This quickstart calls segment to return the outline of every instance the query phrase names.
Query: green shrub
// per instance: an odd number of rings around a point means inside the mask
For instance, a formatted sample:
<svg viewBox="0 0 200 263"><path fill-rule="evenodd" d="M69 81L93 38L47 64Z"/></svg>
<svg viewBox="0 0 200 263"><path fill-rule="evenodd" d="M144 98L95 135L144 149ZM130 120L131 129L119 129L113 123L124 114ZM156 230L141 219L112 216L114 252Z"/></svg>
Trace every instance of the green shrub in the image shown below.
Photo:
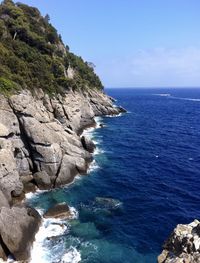
<svg viewBox="0 0 200 263"><path fill-rule="evenodd" d="M0 92L5 95L8 96L14 92L18 91L20 88L17 84L12 81L8 79L6 79L2 77L0 77Z"/></svg>
<svg viewBox="0 0 200 263"><path fill-rule="evenodd" d="M0 93L9 94L20 89L18 88L29 89L33 91L38 88L42 88L46 92L50 94L62 93L69 89L69 87L75 89L95 89L102 89L102 84L98 77L94 72L93 68L80 57L77 56L70 52L67 45L64 53L61 47L64 47L61 36L58 34L56 29L49 23L49 18L48 20L42 17L38 9L21 3L16 4L10 0L4 0L0 6L0 74L1 80ZM69 66L74 69L75 75L73 79L68 79L66 73Z"/></svg>

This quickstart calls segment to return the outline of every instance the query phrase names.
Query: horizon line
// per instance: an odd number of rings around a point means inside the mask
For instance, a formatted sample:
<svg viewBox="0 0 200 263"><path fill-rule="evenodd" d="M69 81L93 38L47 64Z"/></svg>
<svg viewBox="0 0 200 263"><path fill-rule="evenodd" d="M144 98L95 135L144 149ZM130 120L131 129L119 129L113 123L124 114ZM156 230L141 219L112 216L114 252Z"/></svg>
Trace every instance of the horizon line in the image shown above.
<svg viewBox="0 0 200 263"><path fill-rule="evenodd" d="M115 86L108 87L110 86L106 86L103 88L108 89L121 89L119 88L123 89L121 88L126 89L179 89L177 88L181 89L181 88L183 89L188 88L192 89L190 88L196 88L196 89L200 88L200 86L177 86L171 87L173 86L169 87L161 86L162 87L146 86L139 87L135 86L135 87L126 86L122 87L124 86L119 86L113 87Z"/></svg>

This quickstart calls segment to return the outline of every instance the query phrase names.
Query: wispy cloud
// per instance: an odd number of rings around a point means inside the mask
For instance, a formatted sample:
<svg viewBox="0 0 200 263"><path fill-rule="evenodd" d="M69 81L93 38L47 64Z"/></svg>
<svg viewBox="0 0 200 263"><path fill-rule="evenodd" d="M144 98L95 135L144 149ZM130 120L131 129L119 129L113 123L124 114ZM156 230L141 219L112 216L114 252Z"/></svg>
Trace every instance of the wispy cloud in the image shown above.
<svg viewBox="0 0 200 263"><path fill-rule="evenodd" d="M127 57L113 59L108 61L102 61L97 69L106 86L146 86L157 87L164 86L162 87L175 86L200 86L200 48L188 47L190 48L175 49L157 48L149 50L139 50L133 54Z"/></svg>

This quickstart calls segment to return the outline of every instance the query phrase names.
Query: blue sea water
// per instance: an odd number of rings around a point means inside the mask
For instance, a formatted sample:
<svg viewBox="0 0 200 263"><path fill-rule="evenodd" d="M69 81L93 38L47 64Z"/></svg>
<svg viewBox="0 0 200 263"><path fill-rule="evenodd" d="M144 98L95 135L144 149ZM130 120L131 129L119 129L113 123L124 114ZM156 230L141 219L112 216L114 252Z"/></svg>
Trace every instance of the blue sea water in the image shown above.
<svg viewBox="0 0 200 263"><path fill-rule="evenodd" d="M127 109L128 113L116 118L106 117L100 120L105 126L94 131L90 134L97 144L98 151L95 157L96 164L89 174L78 179L70 186L48 192L42 192L31 198L28 202L39 209L45 210L54 204L62 202L66 202L78 212L78 216L66 224L66 231L54 239L43 242L48 251L48 262L57 262L56 257L61 257L67 250L67 255L62 262L105 263L155 263L164 241L178 223L187 223L200 218L200 197L199 193L200 179L200 89L107 89L107 93L117 99L116 103Z"/></svg>

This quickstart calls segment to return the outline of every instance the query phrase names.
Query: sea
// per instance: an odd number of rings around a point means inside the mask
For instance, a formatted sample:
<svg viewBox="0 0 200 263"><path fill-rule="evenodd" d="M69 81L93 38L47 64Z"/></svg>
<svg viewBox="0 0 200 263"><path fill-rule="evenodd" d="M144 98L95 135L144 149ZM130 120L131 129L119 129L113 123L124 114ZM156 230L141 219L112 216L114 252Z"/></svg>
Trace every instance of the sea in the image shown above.
<svg viewBox="0 0 200 263"><path fill-rule="evenodd" d="M94 140L96 147L94 158L87 175L77 176L73 183L62 188L49 191L40 191L36 193L27 195L27 203L35 208L42 214L50 207L58 203L66 202L70 207L72 215L71 220L44 219L33 246L31 263L59 263L156 263L157 257L161 252L163 244L177 224L184 224L189 223L196 219L200 219L200 196L199 192L200 184L200 89L196 88L163 89L133 89L119 88L117 89L106 89L107 94L115 98L115 103L127 109L127 113L112 117L108 116L96 118L97 128L91 128L84 131L84 135ZM104 128L99 128L102 123Z"/></svg>

